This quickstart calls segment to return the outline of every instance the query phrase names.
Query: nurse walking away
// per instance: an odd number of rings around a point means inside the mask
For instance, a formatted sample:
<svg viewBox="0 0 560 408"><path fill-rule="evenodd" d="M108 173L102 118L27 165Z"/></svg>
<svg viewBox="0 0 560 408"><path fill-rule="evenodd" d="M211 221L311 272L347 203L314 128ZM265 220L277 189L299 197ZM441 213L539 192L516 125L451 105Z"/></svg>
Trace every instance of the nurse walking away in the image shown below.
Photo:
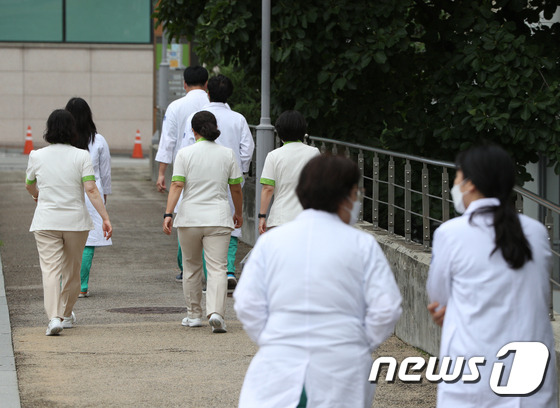
<svg viewBox="0 0 560 408"><path fill-rule="evenodd" d="M30 153L26 175L26 188L37 204L30 230L34 233L40 260L43 282L45 310L49 319L46 335L55 335L61 332L63 328L71 328L75 322L73 308L78 298L80 287L80 266L82 255L89 231L94 227L85 204L84 191L103 220L102 228L106 239L112 236L112 227L101 196L96 186L93 166L88 152L78 148L75 120L68 111L60 109L52 112L47 121L47 127L43 138L51 145Z"/></svg>
<svg viewBox="0 0 560 408"><path fill-rule="evenodd" d="M317 148L302 143L307 127L306 121L302 114L297 111L285 111L280 115L275 124L276 130L284 145L268 153L265 160L260 181L262 186L260 210L258 215L259 221L259 233L263 234L268 229L293 220L303 209L298 199L295 191L302 168L312 158L320 154ZM267 223L266 216L273 194L274 200Z"/></svg>
<svg viewBox="0 0 560 408"><path fill-rule="evenodd" d="M502 148L490 145L471 148L457 156L457 169L452 195L456 210L464 215L446 222L435 231L432 258L427 285L428 294L432 302L428 308L435 322L442 326L440 357L449 356L454 361L459 357L485 356L486 365L479 365L480 381L473 383L440 383L438 387L437 408L485 407L546 408L558 407L558 385L554 353L554 340L548 312L550 294L549 269L551 255L547 231L541 223L516 212L511 201L515 178L514 162ZM530 396L498 395L490 388L490 376L498 351L509 342L540 342L545 344L551 356L542 386ZM512 356L503 361L506 374L511 371Z"/></svg>
<svg viewBox="0 0 560 408"><path fill-rule="evenodd" d="M357 219L360 207L358 184L360 173L358 166L349 159L339 156L321 155L310 160L302 170L296 192L304 210L292 221L275 228L260 236L253 250L234 294L236 313L249 337L260 347L246 374L240 397L239 407L254 407L281 408L294 407L307 398L307 407L371 408L376 385L368 381L372 363L371 353L391 334L401 313L401 296L390 267L380 247L372 236L351 226Z"/></svg>
<svg viewBox="0 0 560 408"><path fill-rule="evenodd" d="M216 118L221 133L215 143L230 148L234 152L237 163L240 169L244 174L249 172L250 164L254 149L254 142L247 122L243 115L232 110L227 103L228 99L233 94L233 82L227 77L221 74L209 79L207 85L210 103L202 109L212 113ZM238 240L241 236L241 229L237 228L232 231L228 252L227 276L229 289L233 290L238 282L235 276L235 263L238 246ZM190 117L186 122L184 134L181 147L185 147L195 143L195 138L192 129ZM230 210L234 213L234 206L233 202L229 196ZM244 180L241 184L243 187Z"/></svg>
<svg viewBox="0 0 560 408"><path fill-rule="evenodd" d="M85 100L81 98L71 98L66 105L65 109L72 114L76 122L79 148L88 149L94 170L95 178L95 182L100 194L103 198L103 202L106 207L107 201L107 195L111 193L111 159L108 145L104 137L98 133L95 125L93 121L91 109ZM112 245L111 239L105 239L102 228L103 221L86 194L85 197L87 208L95 228L89 232L88 238L83 253L80 274L81 283L80 298L89 297L89 278L95 247L108 246Z"/></svg>
<svg viewBox="0 0 560 408"><path fill-rule="evenodd" d="M227 290L227 260L230 235L233 229L242 225L242 193L241 186L242 176L233 151L214 142L220 134L215 116L206 110L195 114L192 119L192 129L196 139L196 143L180 150L175 161L172 180L162 229L166 234L171 235L173 211L183 190L183 197L179 205L177 216L173 224L177 229L183 257L183 289L187 305L188 316L182 320L182 326L197 327L202 326L202 309L200 304L202 296L202 251L204 251L208 273L206 297L206 315L214 333L223 333L227 331L224 319ZM228 185L234 205L234 213L232 218L228 200Z"/></svg>

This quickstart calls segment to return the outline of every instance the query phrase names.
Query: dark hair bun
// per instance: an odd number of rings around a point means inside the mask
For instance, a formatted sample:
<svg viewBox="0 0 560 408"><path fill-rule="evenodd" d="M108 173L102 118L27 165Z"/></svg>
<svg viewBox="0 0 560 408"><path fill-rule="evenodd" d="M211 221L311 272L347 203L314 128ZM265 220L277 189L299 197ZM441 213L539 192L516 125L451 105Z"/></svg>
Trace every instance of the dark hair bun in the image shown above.
<svg viewBox="0 0 560 408"><path fill-rule="evenodd" d="M217 129L216 125L210 122L205 122L207 123L203 123L198 133L206 139L212 141L218 138L221 132Z"/></svg>
<svg viewBox="0 0 560 408"><path fill-rule="evenodd" d="M191 121L192 129L196 132L201 136L208 140L213 141L219 137L220 133L217 127L217 122L215 116L211 112L205 111L198 111L193 117Z"/></svg>

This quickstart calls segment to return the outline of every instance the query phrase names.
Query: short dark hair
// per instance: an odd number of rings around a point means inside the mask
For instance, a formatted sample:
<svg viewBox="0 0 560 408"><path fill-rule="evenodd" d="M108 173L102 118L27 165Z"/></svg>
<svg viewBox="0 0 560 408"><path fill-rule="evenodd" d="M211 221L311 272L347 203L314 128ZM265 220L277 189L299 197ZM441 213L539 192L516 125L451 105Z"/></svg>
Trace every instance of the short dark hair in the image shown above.
<svg viewBox="0 0 560 408"><path fill-rule="evenodd" d="M340 205L350 194L354 186L358 184L361 174L357 164L344 156L327 154L322 154L312 159L306 164L302 170L296 190L298 198L304 209L311 209L321 210L332 213L336 213Z"/></svg>
<svg viewBox="0 0 560 408"><path fill-rule="evenodd" d="M213 141L218 138L221 132L217 128L217 122L215 116L211 112L207 111L198 111L193 117L191 121L191 125L194 131L201 135L203 137L208 140Z"/></svg>
<svg viewBox="0 0 560 408"><path fill-rule="evenodd" d="M49 117L46 124L46 129L44 133L44 140L51 144L62 143L70 144L76 147L79 147L77 141L77 136L75 120L71 113L63 109L57 109L52 112Z"/></svg>
<svg viewBox="0 0 560 408"><path fill-rule="evenodd" d="M76 121L77 141L78 147L87 150L90 142L93 143L95 140L95 135L97 131L95 124L92 117L92 112L86 101L82 98L78 97L74 97L69 100L65 108L66 110L70 112Z"/></svg>
<svg viewBox="0 0 560 408"><path fill-rule="evenodd" d="M189 86L204 86L208 80L208 71L202 66L197 65L195 66L187 67L184 71L183 75L184 77L184 82Z"/></svg>
<svg viewBox="0 0 560 408"><path fill-rule="evenodd" d="M233 91L233 84L231 80L227 77L221 74L216 76L209 79L207 88L208 88L209 97L211 102L216 102L227 103L228 98L232 95Z"/></svg>
<svg viewBox="0 0 560 408"><path fill-rule="evenodd" d="M275 124L275 127L279 137L283 141L295 141L299 140L303 141L307 128L307 124L304 117L300 112L294 110L290 110L282 113L278 118Z"/></svg>

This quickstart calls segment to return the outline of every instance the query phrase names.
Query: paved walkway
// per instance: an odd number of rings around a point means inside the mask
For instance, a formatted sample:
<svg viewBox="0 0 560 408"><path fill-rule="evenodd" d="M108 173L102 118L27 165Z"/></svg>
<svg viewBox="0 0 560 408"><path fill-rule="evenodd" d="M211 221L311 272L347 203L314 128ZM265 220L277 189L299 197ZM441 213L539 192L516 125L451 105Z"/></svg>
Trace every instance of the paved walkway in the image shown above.
<svg viewBox="0 0 560 408"><path fill-rule="evenodd" d="M24 171L28 159L20 153L0 153L0 333L0 406L10 408L23 407L194 407L236 407L245 372L257 348L245 334L233 311L232 299L228 297L226 318L228 334L212 334L208 324L200 328L184 328L180 323L185 314L185 303L180 284L173 280L178 271L176 264L176 238L163 235L161 227L166 198L157 192L151 180L147 159L113 158L113 193L108 200L108 209L114 229L113 246L96 249L90 281L91 297L79 300L75 308L78 325L56 337L45 337L47 321L44 311L39 261L33 237L28 231L35 204L24 188ZM373 407L435 407L435 387L431 384L407 385L398 382L394 384L379 384ZM423 354L392 337L380 348L379 355L392 355L400 359ZM241 243L238 255L238 262L250 248Z"/></svg>

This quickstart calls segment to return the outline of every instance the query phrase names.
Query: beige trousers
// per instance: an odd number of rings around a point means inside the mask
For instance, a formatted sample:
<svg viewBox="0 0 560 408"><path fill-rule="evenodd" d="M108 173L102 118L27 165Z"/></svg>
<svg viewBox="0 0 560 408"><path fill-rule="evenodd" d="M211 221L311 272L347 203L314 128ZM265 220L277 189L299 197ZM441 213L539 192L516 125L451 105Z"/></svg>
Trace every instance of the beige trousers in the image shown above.
<svg viewBox="0 0 560 408"><path fill-rule="evenodd" d="M49 320L56 317L61 318L70 316L80 291L80 270L83 251L90 231L62 231L42 230L34 232L39 255L43 281L44 299L44 306Z"/></svg>
<svg viewBox="0 0 560 408"><path fill-rule="evenodd" d="M204 249L207 272L206 309L206 316L209 317L213 312L225 317L225 303L227 295L227 258L230 236L232 229L225 227L178 227L178 237L181 246L183 261L183 290L187 306L188 318L202 318L201 302L202 296L202 278L203 274L202 251Z"/></svg>

